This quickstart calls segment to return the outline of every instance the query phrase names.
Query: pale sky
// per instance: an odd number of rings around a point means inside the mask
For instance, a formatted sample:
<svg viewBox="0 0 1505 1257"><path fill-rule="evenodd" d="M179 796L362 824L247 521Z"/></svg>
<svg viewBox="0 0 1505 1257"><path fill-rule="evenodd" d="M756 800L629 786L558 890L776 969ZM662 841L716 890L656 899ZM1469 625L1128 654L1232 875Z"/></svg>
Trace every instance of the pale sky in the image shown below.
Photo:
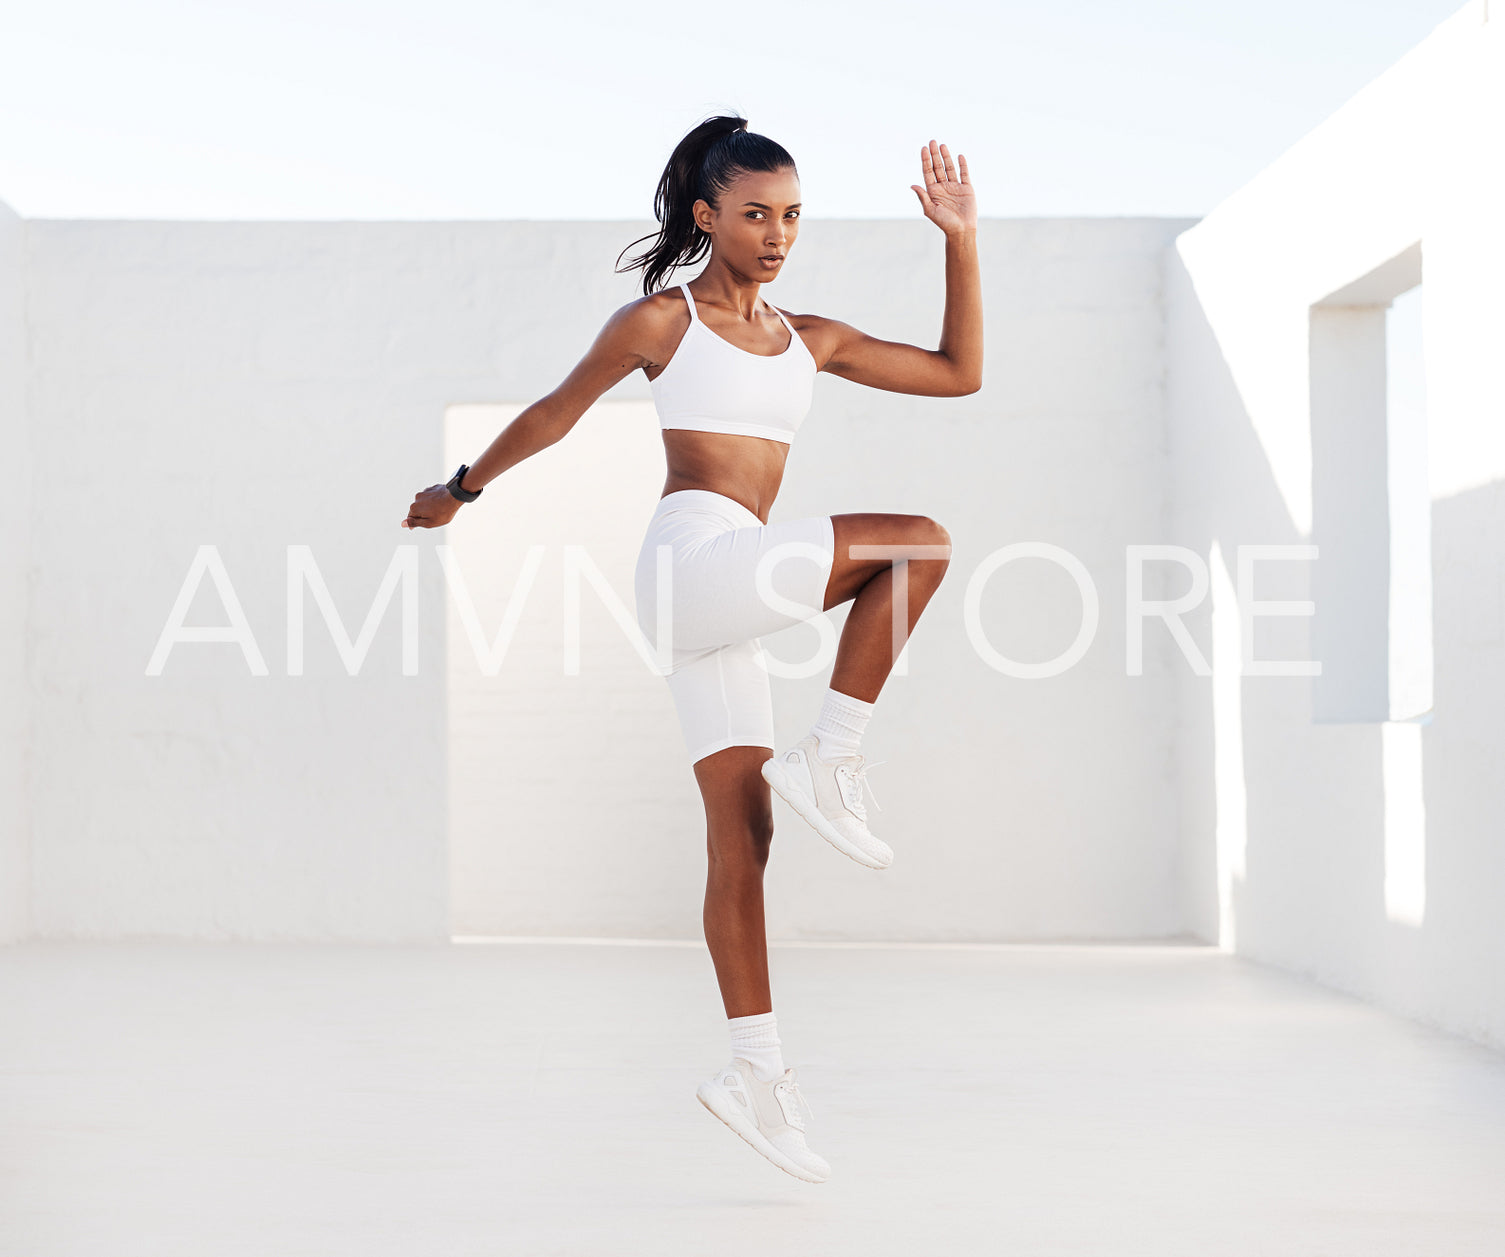
<svg viewBox="0 0 1505 1257"><path fill-rule="evenodd" d="M932 137L967 155L983 216L1203 216L1460 8L1459 0L1148 0L1026 4L1013 0L784 0L759 5L436 0L0 0L0 198L28 217L368 219L650 219L655 183L675 142L706 114L736 110L791 151L799 167L807 217L918 217L919 147Z"/></svg>

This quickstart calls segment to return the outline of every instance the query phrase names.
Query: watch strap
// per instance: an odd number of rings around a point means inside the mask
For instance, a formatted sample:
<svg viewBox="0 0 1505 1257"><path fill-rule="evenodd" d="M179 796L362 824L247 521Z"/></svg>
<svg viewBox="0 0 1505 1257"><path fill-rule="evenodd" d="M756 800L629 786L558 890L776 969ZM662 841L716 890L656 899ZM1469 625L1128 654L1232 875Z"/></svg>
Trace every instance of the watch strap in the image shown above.
<svg viewBox="0 0 1505 1257"><path fill-rule="evenodd" d="M469 468L469 464L462 464L454 475L448 482L446 487L452 496L463 502L473 502L484 492L484 488L472 491L461 488L461 481L465 473Z"/></svg>

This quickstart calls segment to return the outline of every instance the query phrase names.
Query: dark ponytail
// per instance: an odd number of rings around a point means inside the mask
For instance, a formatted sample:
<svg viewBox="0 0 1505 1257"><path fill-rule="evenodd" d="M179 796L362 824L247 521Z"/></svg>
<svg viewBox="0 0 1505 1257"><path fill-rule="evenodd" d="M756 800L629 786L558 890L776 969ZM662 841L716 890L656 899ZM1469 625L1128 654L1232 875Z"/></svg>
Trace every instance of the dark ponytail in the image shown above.
<svg viewBox="0 0 1505 1257"><path fill-rule="evenodd" d="M746 119L730 115L718 115L705 119L679 142L667 163L655 193L654 214L661 227L657 233L631 242L622 252L643 241L653 240L649 248L615 272L642 268L644 296L657 291L674 268L695 263L708 252L710 239L694 222L691 211L696 200L703 199L714 208L738 174L745 172L772 172L796 166L786 149L766 136L746 131Z"/></svg>

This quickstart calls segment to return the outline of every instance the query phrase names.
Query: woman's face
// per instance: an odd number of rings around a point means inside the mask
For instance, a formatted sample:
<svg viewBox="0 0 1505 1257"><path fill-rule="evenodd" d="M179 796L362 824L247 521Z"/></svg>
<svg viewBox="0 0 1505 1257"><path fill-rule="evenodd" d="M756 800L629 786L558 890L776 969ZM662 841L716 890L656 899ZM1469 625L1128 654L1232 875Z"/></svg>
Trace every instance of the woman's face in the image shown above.
<svg viewBox="0 0 1505 1257"><path fill-rule="evenodd" d="M773 172L741 172L721 198L720 209L713 210L705 201L696 201L695 220L713 239L713 248L722 261L736 273L765 283L777 277L798 233L800 206L800 185L795 171L790 167Z"/></svg>

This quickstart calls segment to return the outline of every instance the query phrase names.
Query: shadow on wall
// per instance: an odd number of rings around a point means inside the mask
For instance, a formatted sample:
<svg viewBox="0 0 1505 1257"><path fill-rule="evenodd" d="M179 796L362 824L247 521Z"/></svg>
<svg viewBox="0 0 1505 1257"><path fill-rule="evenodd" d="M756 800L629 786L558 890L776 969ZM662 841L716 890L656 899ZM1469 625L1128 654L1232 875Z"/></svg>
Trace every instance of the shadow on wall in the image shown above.
<svg viewBox="0 0 1505 1257"><path fill-rule="evenodd" d="M1189 926L1198 936L1247 954L1261 955L1260 925L1269 912L1286 919L1321 911L1328 888L1299 844L1293 850L1283 841L1289 808L1300 807L1337 838L1372 824L1380 816L1376 780L1365 778L1360 754L1343 761L1337 776L1305 755L1301 743L1311 734L1309 678L1241 676L1241 657L1300 661L1311 658L1306 620L1292 617L1257 617L1247 626L1237 607L1237 557L1241 546L1298 546L1310 541L1297 526L1221 347L1179 254L1171 247L1166 259L1168 338L1178 343L1181 355L1168 381L1168 417L1174 465L1172 540L1195 551L1209 566L1213 593L1186 620L1212 671L1210 678L1183 670L1180 756L1184 872ZM1253 595L1261 601L1305 598L1308 564L1256 563ZM1353 800L1371 798L1371 814L1355 816Z"/></svg>

